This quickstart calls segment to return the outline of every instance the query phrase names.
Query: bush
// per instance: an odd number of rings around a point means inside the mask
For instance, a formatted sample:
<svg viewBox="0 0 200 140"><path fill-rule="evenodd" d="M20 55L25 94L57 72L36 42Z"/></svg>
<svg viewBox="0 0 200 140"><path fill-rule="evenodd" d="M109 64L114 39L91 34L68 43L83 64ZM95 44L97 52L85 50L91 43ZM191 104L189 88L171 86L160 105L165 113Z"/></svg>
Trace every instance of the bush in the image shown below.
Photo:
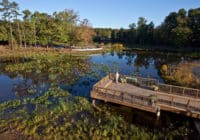
<svg viewBox="0 0 200 140"><path fill-rule="evenodd" d="M162 74L167 75L168 68L166 64L164 64L162 65L160 70Z"/></svg>

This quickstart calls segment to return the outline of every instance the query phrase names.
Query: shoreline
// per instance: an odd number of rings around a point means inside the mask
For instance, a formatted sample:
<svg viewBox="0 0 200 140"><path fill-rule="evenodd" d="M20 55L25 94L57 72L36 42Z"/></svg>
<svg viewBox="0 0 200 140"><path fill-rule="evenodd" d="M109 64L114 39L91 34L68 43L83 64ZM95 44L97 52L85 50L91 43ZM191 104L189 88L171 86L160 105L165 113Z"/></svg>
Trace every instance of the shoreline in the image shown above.
<svg viewBox="0 0 200 140"><path fill-rule="evenodd" d="M103 50L103 48L86 48L82 49L72 49L72 51L94 51Z"/></svg>
<svg viewBox="0 0 200 140"><path fill-rule="evenodd" d="M75 53L88 54L93 53L91 54L104 52L110 52L111 50L111 48L110 47L100 48L91 48L75 49L61 48L56 48L48 47L50 48L40 47L33 47L31 46L26 48L22 47L17 47L12 49L8 46L6 46L0 45L0 57L5 56L16 56L22 54L28 54L37 52L38 53ZM137 47L129 48L131 47L126 47L122 50L124 51L135 52L133 51L155 53L170 53L176 55L182 55L196 59L199 59L200 57L200 51L183 51L179 51L175 49L171 50L169 47L169 49L159 48L161 49L156 48L146 47Z"/></svg>
<svg viewBox="0 0 200 140"><path fill-rule="evenodd" d="M198 51L190 51L184 50L180 51L177 49L171 50L173 49L166 49L150 48L139 48L141 47L130 48L126 47L128 48L124 48L124 51L143 51L151 53L169 53L177 55L182 55L193 58L199 59L200 57L200 50Z"/></svg>

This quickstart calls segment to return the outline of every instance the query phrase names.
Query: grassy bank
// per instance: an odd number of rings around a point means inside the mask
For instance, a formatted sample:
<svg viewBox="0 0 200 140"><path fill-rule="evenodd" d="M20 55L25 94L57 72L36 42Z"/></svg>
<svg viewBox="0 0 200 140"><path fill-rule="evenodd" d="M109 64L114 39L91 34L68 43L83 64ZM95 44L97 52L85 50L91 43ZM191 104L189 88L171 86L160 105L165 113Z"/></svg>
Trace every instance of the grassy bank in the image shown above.
<svg viewBox="0 0 200 140"><path fill-rule="evenodd" d="M164 79L166 83L168 83L176 85L190 87L195 88L199 88L200 86L200 74L199 76L200 70L200 65L199 61L195 61L197 62L193 62L187 63L188 62L182 63L177 64L179 65L171 65L163 64L160 69L160 73L162 78Z"/></svg>
<svg viewBox="0 0 200 140"><path fill-rule="evenodd" d="M13 49L9 49L11 48L7 46L0 46L0 58L4 59L7 58L12 57L14 58L23 56L26 57L30 57L36 54L69 54L81 56L85 56L87 55L100 53L104 53L109 51L110 50L105 48L105 49L93 51L73 51L69 49L63 48L51 48L37 47L32 47L22 48L18 47Z"/></svg>

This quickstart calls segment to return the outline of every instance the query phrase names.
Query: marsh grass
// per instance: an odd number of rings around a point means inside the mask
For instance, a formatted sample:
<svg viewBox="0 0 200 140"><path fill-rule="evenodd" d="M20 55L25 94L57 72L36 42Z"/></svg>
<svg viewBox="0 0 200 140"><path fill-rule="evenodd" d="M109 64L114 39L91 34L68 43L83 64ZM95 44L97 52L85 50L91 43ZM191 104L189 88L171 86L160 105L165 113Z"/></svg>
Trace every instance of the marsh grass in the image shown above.
<svg viewBox="0 0 200 140"><path fill-rule="evenodd" d="M104 49L96 51L86 51L82 52L76 51L72 51L69 49L64 49L52 48L34 47L21 48L19 47L12 49L11 50L9 46L0 46L0 62L16 62L20 60L27 61L30 59L26 59L33 56L49 54L47 55L57 55L64 54L76 56L87 56L89 55L102 53L109 52L110 49Z"/></svg>
<svg viewBox="0 0 200 140"><path fill-rule="evenodd" d="M165 64L162 65L160 69L160 71L161 75L167 83L169 83L177 85L191 87L195 88L199 88L200 86L200 78L197 72L196 74L194 71L195 68L199 69L200 68L200 63L190 62L192 63L180 63L177 65L172 65L168 66Z"/></svg>

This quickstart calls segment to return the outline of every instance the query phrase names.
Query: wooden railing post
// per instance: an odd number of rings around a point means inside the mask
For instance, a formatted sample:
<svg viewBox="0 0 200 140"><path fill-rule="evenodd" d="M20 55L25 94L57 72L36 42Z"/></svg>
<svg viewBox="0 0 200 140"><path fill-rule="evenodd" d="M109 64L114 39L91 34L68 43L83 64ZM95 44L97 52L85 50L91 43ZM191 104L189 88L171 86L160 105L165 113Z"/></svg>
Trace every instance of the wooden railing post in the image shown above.
<svg viewBox="0 0 200 140"><path fill-rule="evenodd" d="M158 79L157 85L159 88L159 81Z"/></svg>
<svg viewBox="0 0 200 140"><path fill-rule="evenodd" d="M185 90L185 86L183 89L183 95L184 97Z"/></svg>
<svg viewBox="0 0 200 140"><path fill-rule="evenodd" d="M174 105L173 102L174 99L172 95L171 98L171 105L173 106Z"/></svg>
<svg viewBox="0 0 200 140"><path fill-rule="evenodd" d="M170 85L170 95L172 92L172 85Z"/></svg>
<svg viewBox="0 0 200 140"><path fill-rule="evenodd" d="M187 110L189 110L189 107L190 99L188 99L187 106Z"/></svg>
<svg viewBox="0 0 200 140"><path fill-rule="evenodd" d="M122 103L124 99L123 95L124 97L124 93L121 93L121 97L122 95L121 99Z"/></svg>
<svg viewBox="0 0 200 140"><path fill-rule="evenodd" d="M133 95L131 95L131 102L134 103L133 99Z"/></svg>

